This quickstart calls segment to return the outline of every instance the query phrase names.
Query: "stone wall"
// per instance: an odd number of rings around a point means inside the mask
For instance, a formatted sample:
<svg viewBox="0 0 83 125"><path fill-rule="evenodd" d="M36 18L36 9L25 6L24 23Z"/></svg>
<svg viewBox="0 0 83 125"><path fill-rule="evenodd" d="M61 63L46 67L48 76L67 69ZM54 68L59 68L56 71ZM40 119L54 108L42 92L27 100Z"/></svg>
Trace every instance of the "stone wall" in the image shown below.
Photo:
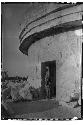
<svg viewBox="0 0 83 125"><path fill-rule="evenodd" d="M32 39L30 36L35 34L38 35L41 31L43 32L48 29L50 29L53 27L61 26L62 25L62 29L66 26L66 28L68 23L70 23L68 26L72 25L72 22L77 22L75 23L76 27L78 25L76 24L79 20L80 23L82 19L82 12L83 4L81 5L76 5L69 7L67 6L65 9L66 4L53 4L55 3L47 4L49 3L45 4L38 3L36 4L32 4L30 5L30 9L31 11L28 10L26 13L25 18L26 22L22 31L19 38L21 43L22 43L20 48L22 48L21 51L26 51L26 53L23 53L29 56L27 57L29 62L28 71L29 80L30 84L36 88L41 87L41 64L42 62L56 60L56 97L58 100L62 100L67 101L72 94L73 93L79 93L80 91L81 71L81 38L79 32L72 28L73 30L57 34L57 35L50 36L48 37L42 38L36 42L33 37L33 39L31 44L29 49L29 51L27 46L30 41L31 43L31 39ZM60 8L57 12L57 10L60 6ZM29 38L28 40L25 38ZM64 25L62 24L66 24L67 25ZM56 30L55 33L56 35ZM32 42L34 41L35 43ZM24 46L23 44L24 41ZM63 7L64 5L64 9Z"/></svg>
<svg viewBox="0 0 83 125"><path fill-rule="evenodd" d="M62 100L67 101L71 95L72 93L76 93L80 91L80 89L81 71L81 37L76 34L76 31L69 31L67 32L61 33L57 35L52 36L44 38L40 40L35 42L29 49L28 54L28 60L30 63L30 67L28 71L29 71L28 76L29 74L29 80L32 84L33 86L38 88L39 87L41 86L41 62L56 60L56 97L58 100Z"/></svg>
<svg viewBox="0 0 83 125"><path fill-rule="evenodd" d="M74 6L72 8L72 4L71 7L68 7L65 8L65 7L67 5L66 4L53 4L55 3L51 4L53 3L49 4L48 3L46 4L32 4L30 10L30 11L28 10L27 14L26 12L25 20L23 26L24 24L24 30L22 25L22 31L20 35L20 39L22 39L21 43L26 37L27 37L31 35L32 34L42 31L44 31L44 30L58 25L62 25L61 24L69 22L74 21L82 20L82 12L83 4ZM61 7L66 9L59 10L57 11L58 8L63 8ZM68 3L67 6L69 6L69 5ZM31 8L32 8L34 9L31 10Z"/></svg>

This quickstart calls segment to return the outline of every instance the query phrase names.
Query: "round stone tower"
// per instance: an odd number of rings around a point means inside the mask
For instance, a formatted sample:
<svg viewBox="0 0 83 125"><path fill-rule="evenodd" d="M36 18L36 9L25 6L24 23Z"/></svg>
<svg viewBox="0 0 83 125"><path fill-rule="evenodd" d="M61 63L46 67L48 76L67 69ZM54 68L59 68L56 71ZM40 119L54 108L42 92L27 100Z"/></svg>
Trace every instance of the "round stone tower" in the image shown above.
<svg viewBox="0 0 83 125"><path fill-rule="evenodd" d="M54 74L52 74L54 77L54 83L55 95L56 99L60 100L67 101L70 99L72 93L78 93L80 92L81 72L81 58L82 38L82 9L83 5L75 4L66 4L46 3L31 3L30 6L30 10L32 11L27 10L25 20L19 37L20 41L20 46L19 48L22 53L28 56L28 61L30 62L29 71L28 75L29 81L33 86L37 88L41 87L42 89L42 94L44 93L43 89L44 91L45 84L43 79L44 75L41 75L45 73L44 69L42 71L43 63L45 68L46 61L47 62L55 62L55 70L56 71L52 70ZM53 63L49 63L52 64L53 66Z"/></svg>

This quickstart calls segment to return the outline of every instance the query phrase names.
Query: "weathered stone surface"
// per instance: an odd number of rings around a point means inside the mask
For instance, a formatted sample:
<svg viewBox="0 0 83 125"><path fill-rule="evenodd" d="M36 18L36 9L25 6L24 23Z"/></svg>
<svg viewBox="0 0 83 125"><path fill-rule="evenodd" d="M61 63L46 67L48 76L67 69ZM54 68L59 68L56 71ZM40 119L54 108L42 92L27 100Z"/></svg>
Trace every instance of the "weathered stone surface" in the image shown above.
<svg viewBox="0 0 83 125"><path fill-rule="evenodd" d="M43 39L38 40L30 46L29 50L27 50L28 56L28 60L30 64L28 67L29 84L30 82L31 84L31 85L37 88L41 86L41 63L43 62L56 60L56 99L64 101L69 101L72 94L73 93L80 93L80 89L81 75L81 56L82 40L80 36L80 35L77 34L75 29L71 29L73 30L67 31L65 29L65 32L50 36L42 38ZM37 33L44 30L49 28L50 30L50 27L58 26L65 23L83 19L82 18L82 7L83 5L77 6L77 5L73 7L68 8L49 14L38 20L34 21L36 19L40 16L41 17L42 15L47 13L53 10L53 9L57 9L57 8L62 6L63 5L60 6L52 4L44 4L46 5L39 4L39 7L38 4L34 5L31 5L31 7L33 6L33 10L31 11L30 15L28 15L29 13L26 14L26 19L27 21L25 30L23 33L23 36L26 32L26 35L22 38L24 39L32 34ZM26 40L26 45L29 41ZM40 8L38 12L37 13L38 7L39 8ZM27 25L29 23L31 24ZM61 29L63 29L62 26ZM28 21L27 19L28 16ZM32 23L30 23L31 22L32 20Z"/></svg>
<svg viewBox="0 0 83 125"><path fill-rule="evenodd" d="M41 17L46 14L52 11L54 10L52 9L56 10L58 8L63 6L67 6L65 4L61 5L63 4L60 5L56 4L52 4L52 5L47 3L48 4L43 5L45 4L32 4L33 8L31 12L29 14L29 10L26 14L25 19L27 21L24 21L24 26L26 23L26 27L22 35L23 36L25 37L22 38L24 39L30 35L36 32L39 32L54 26L67 22L78 20L82 19L82 11L81 13L83 5L75 6L61 10L57 11L59 12L55 11L55 13L48 14L48 15L38 20L35 20L39 17ZM27 35L24 36L24 33L25 34ZM39 11L38 9L39 7ZM52 7L53 5L53 8ZM30 23L31 22L33 23ZM27 32L29 33L26 33Z"/></svg>
<svg viewBox="0 0 83 125"><path fill-rule="evenodd" d="M58 98L60 100L69 101L70 99L71 93L75 92L79 92L81 90L79 90L81 74L81 41L80 37L75 34L75 31L71 31L63 33L53 36L47 37L38 41L31 46L29 50L29 52L28 61L32 62L30 63L29 76L32 80L33 81L32 83L34 86L34 82L37 80L36 75L38 74L39 75L39 78L41 78L41 73L38 73L40 74L36 73L38 72L38 70L35 70L38 65L36 64L41 64L41 62L56 60L56 98ZM41 69L40 71L41 72ZM36 84L35 85L36 87ZM40 87L40 84L39 85Z"/></svg>
<svg viewBox="0 0 83 125"><path fill-rule="evenodd" d="M29 87L31 87L27 84L28 85L24 85L26 86L20 90L19 93L22 98L26 100L32 100L32 94L30 92Z"/></svg>
<svg viewBox="0 0 83 125"><path fill-rule="evenodd" d="M2 100L5 102L11 95L11 88L10 87L5 89L2 91Z"/></svg>
<svg viewBox="0 0 83 125"><path fill-rule="evenodd" d="M19 93L18 87L12 87L11 89L11 93L12 101L16 101L21 100L21 97Z"/></svg>
<svg viewBox="0 0 83 125"><path fill-rule="evenodd" d="M11 96L13 101L17 101L22 99L22 98L19 93L19 91L28 83L24 82L22 83L9 83L9 85L11 88Z"/></svg>

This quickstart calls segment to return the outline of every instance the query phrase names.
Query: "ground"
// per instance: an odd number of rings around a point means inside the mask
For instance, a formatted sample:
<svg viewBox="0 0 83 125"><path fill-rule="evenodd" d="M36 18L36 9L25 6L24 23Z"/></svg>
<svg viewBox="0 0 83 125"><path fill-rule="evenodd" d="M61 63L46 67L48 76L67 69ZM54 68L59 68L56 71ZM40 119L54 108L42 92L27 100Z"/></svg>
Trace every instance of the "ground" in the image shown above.
<svg viewBox="0 0 83 125"><path fill-rule="evenodd" d="M65 103L63 103L59 104L58 101L57 101L54 99L47 99L43 100L29 102L28 101L22 102L7 102L8 107L12 107L11 108L14 112L15 119L16 118L21 118L30 119L34 118L34 119L38 118L42 119L40 118L45 119L53 119L51 118L58 119L67 119L76 117L79 118L81 117L81 106L77 107L78 108L73 108L67 104Z"/></svg>
<svg viewBox="0 0 83 125"><path fill-rule="evenodd" d="M50 119L54 118L55 119L62 119L60 120L67 119L71 119L75 117L79 118L80 116L79 110L81 109L77 108L77 109L72 111L72 108L69 108L65 106L57 106L57 107L43 112L33 113L31 113L28 115L25 114L24 117L28 118L26 117L31 118L37 118Z"/></svg>

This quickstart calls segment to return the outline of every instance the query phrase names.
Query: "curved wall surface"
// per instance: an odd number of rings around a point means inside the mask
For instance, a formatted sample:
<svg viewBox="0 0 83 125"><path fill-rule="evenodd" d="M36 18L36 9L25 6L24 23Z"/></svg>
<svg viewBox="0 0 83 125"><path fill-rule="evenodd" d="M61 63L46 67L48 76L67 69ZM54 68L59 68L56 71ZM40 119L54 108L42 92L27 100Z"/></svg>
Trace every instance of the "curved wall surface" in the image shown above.
<svg viewBox="0 0 83 125"><path fill-rule="evenodd" d="M56 60L56 98L59 100L68 101L72 93L80 93L81 72L81 57L82 39L82 35L81 37L82 31L81 32L82 26L82 5L66 5L64 4L59 6L59 4L55 6L52 4L45 4L47 5L42 4L41 11L40 10L38 15L37 11L37 7L35 7L35 11L33 11L34 16L35 17L31 16L30 20L26 21L26 24L19 37L20 41L20 45L19 49L25 54L28 55L28 60L30 63L28 75L29 75L29 81L35 88L41 87L41 63L43 62ZM46 11L45 8L45 6L46 7Z"/></svg>
<svg viewBox="0 0 83 125"><path fill-rule="evenodd" d="M26 21L26 25L24 24L25 25L21 32L19 37L20 41L21 44L19 48L24 54L28 54L27 51L27 50L30 46L33 43L38 40L46 36L54 35L54 34L67 31L68 30L75 29L73 28L81 27L82 13L82 5L65 5L65 3L63 7L63 5L59 7L59 4L57 9L55 5L55 9L49 12L50 11L46 11L45 15L42 15L42 13L38 13L38 11L36 11L37 7L36 8L34 12L33 11L34 16L30 16L33 18L27 19L30 21ZM40 12L44 11L43 10L43 7L42 7ZM49 9L50 4L47 4Z"/></svg>

